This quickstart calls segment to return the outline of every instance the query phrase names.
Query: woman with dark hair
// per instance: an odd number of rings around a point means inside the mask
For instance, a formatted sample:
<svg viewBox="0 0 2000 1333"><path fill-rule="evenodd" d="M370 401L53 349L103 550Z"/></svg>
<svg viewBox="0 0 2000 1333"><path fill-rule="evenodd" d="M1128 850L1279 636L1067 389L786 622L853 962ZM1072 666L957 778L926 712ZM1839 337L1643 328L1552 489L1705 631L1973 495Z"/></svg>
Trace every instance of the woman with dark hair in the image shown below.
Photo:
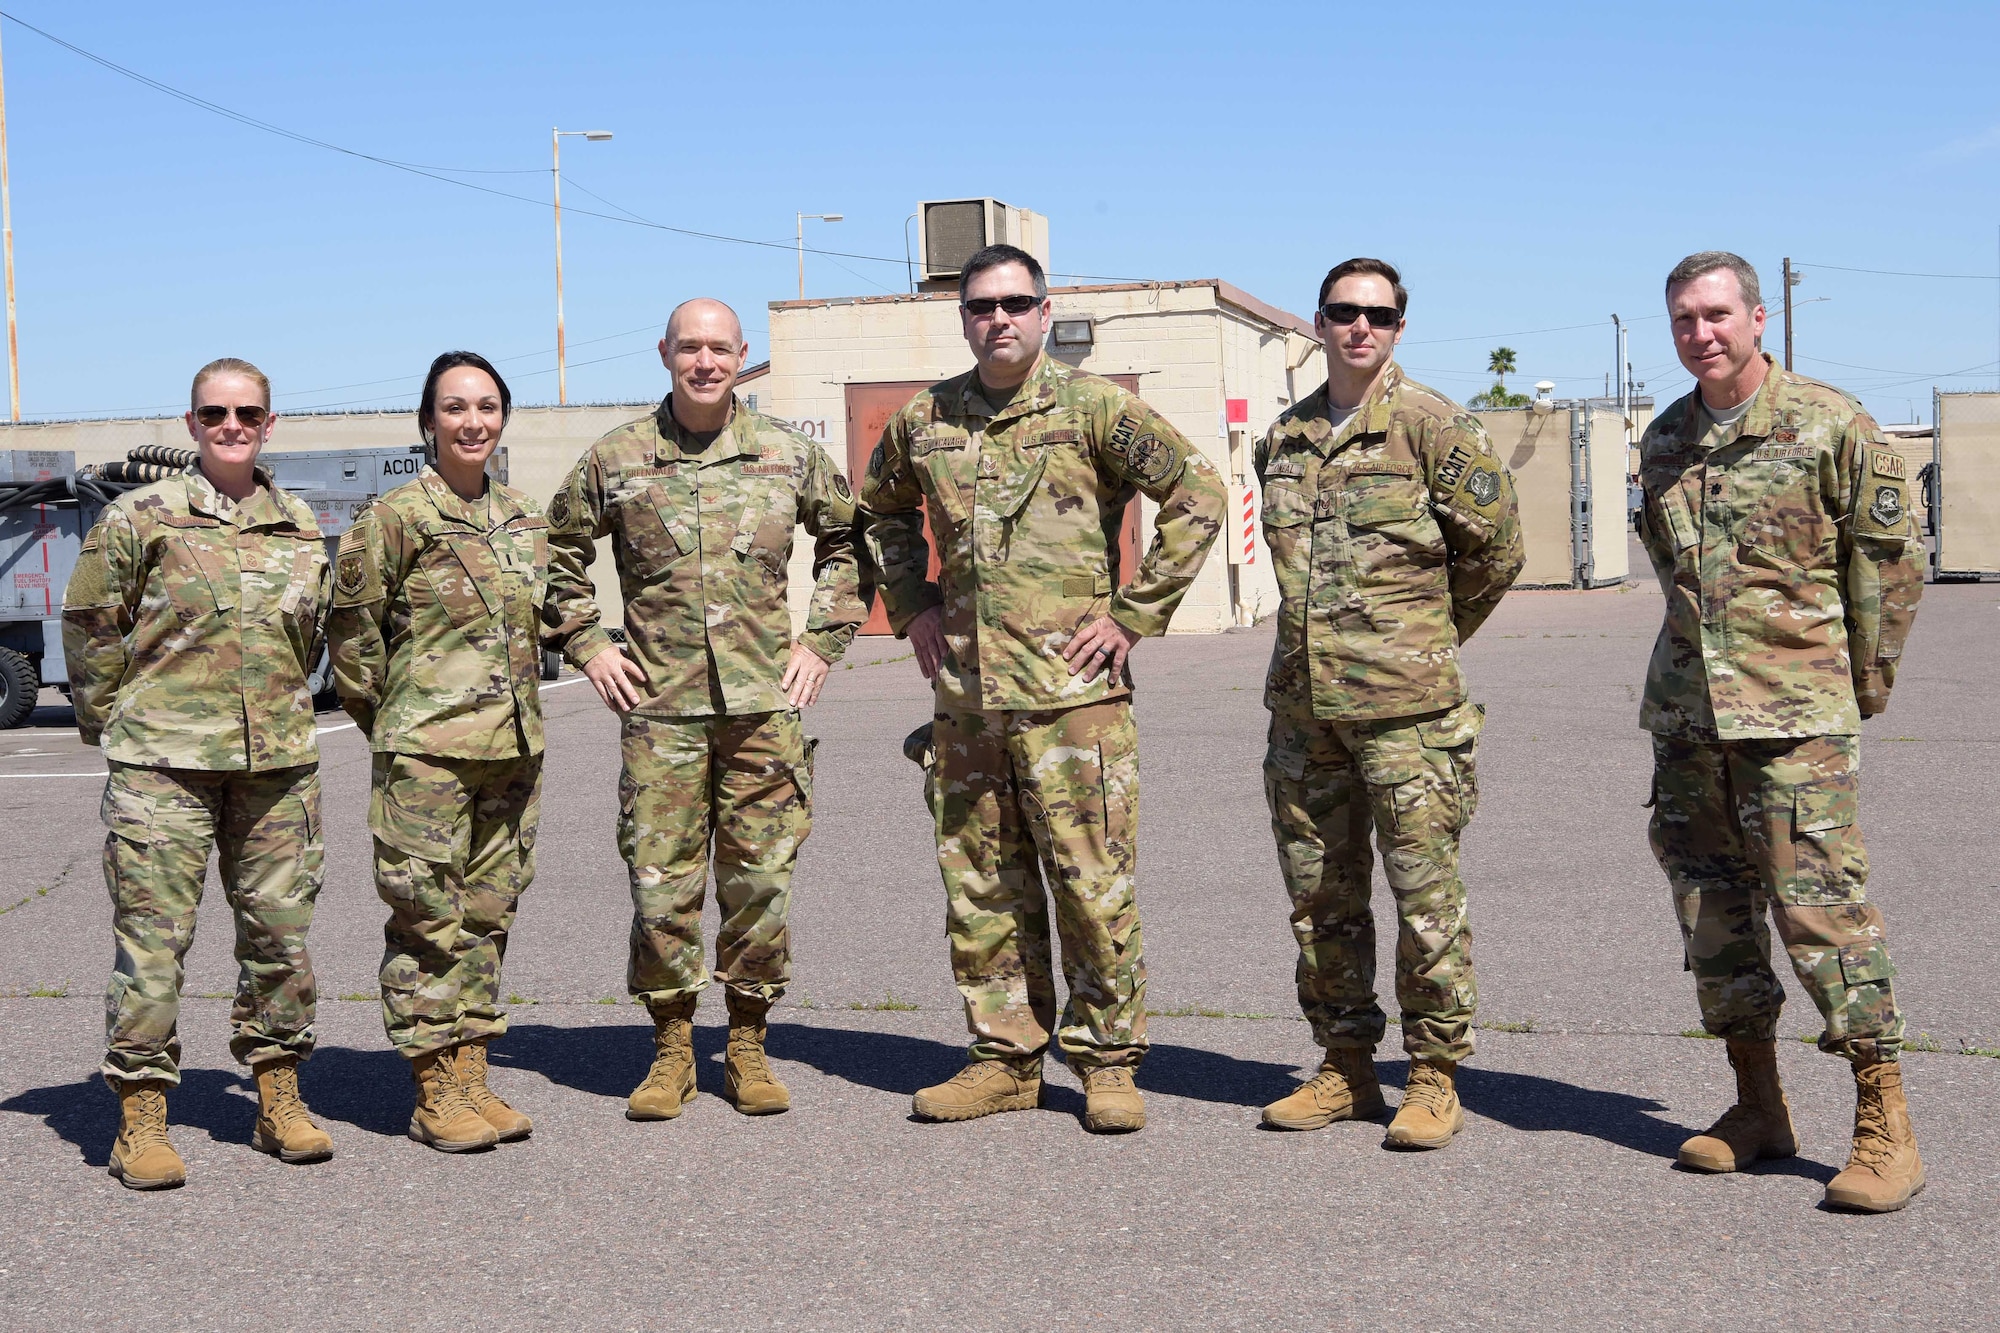
<svg viewBox="0 0 2000 1333"><path fill-rule="evenodd" d="M547 583L547 522L528 497L490 476L487 469L512 408L508 386L484 357L452 351L436 358L424 383L417 420L433 459L415 480L380 497L339 542L330 630L334 675L345 708L372 744L373 780L369 818L378 891L390 909L379 985L388 1038L411 1062L417 1090L409 1136L445 1152L467 1151L527 1137L532 1123L487 1086L487 1043L507 1030L499 1005L501 967L518 897L532 881L543 745L539 692L542 610Z"/></svg>

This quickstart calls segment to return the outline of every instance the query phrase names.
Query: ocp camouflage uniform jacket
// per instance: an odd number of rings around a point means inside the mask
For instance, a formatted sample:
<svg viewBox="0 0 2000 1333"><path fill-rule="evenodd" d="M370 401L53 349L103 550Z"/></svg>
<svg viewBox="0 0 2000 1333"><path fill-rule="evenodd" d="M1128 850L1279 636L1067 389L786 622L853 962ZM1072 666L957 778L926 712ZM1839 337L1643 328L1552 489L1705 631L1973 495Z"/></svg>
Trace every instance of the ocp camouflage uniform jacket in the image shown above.
<svg viewBox="0 0 2000 1333"><path fill-rule="evenodd" d="M1103 613L1140 635L1163 634L1221 528L1227 496L1214 467L1165 419L1125 389L1044 355L1010 402L995 414L980 392L976 371L968 371L919 394L890 420L870 462L861 495L868 541L891 625L900 636L915 615L940 603L948 652L936 678L936 705L957 710L1048 710L1128 695L1130 680L1069 674L1062 652L1080 628ZM1154 540L1128 582L1120 588L1118 533L1136 492L1159 504ZM938 583L927 579L929 552L922 501L942 549Z"/></svg>
<svg viewBox="0 0 2000 1333"><path fill-rule="evenodd" d="M738 399L725 429L703 449L672 418L670 395L651 416L618 428L591 445L551 503L551 613L566 654L579 667L610 644L588 575L595 539L616 533L613 551L624 599L627 651L646 673L639 715L697 716L775 711L789 706L779 685L793 636L785 592L794 531L801 523L814 538L814 590L801 643L830 663L839 660L867 612L861 596L852 492L825 450L779 421L749 410Z"/></svg>
<svg viewBox="0 0 2000 1333"><path fill-rule="evenodd" d="M1255 469L1263 489L1262 523L1281 593L1278 633L1266 683L1265 706L1288 716L1352 720L1409 717L1452 708L1467 698L1457 651L1495 608L1524 566L1524 554L1513 481L1477 420L1443 395L1407 379L1392 362L1354 414L1335 430L1325 384L1279 416L1255 451Z"/></svg>
<svg viewBox="0 0 2000 1333"><path fill-rule="evenodd" d="M378 751L487 761L541 753L544 747L539 693L541 624L548 572L548 524L528 496L489 479L487 498L467 503L428 465L417 478L379 498L339 542L330 630L334 678L344 706Z"/></svg>
<svg viewBox="0 0 2000 1333"><path fill-rule="evenodd" d="M1862 718L1884 710L1922 589L1922 548L1908 507L1905 461L1883 444L1876 424L1854 399L1834 388L1781 369L1767 354L1767 375L1741 420L1720 430L1692 392L1655 417L1641 441L1642 538L1668 601L1649 668L1640 725L1653 733L1707 741L1855 734Z"/></svg>
<svg viewBox="0 0 2000 1333"><path fill-rule="evenodd" d="M220 771L262 771L315 763L319 754L308 677L317 659L330 587L329 561L311 509L273 484L268 471L255 470L259 489L241 502L226 505L198 467L126 494L107 506L85 540L64 598L64 647L79 733L118 764Z"/></svg>

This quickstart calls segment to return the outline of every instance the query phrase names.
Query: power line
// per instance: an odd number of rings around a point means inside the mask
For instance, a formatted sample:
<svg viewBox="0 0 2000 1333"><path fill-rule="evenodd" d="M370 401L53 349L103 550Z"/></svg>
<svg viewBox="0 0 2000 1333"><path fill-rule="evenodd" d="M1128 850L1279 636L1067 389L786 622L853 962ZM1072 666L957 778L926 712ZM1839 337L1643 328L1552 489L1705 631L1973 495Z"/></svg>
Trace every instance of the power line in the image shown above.
<svg viewBox="0 0 2000 1333"><path fill-rule="evenodd" d="M459 187L541 208L553 208L552 202L458 179L442 173L475 174L539 174L540 168L486 172L481 169L441 167L405 162L351 148L295 131L204 99L129 68L28 23L8 11L0 10L0 16L47 40L118 75L194 107L250 128L310 146ZM586 190L624 215L573 208L570 213L709 241L793 252L797 242L761 240L670 225L647 219ZM805 247L806 253L902 266L907 259ZM1117 283L1146 281L1141 279L1066 272L1058 276Z"/></svg>
<svg viewBox="0 0 2000 1333"><path fill-rule="evenodd" d="M1805 267L1877 275L1935 279L2000 281L2000 274L1977 274L1895 271L1817 263L1813 261L1801 259L1795 262L1794 268Z"/></svg>

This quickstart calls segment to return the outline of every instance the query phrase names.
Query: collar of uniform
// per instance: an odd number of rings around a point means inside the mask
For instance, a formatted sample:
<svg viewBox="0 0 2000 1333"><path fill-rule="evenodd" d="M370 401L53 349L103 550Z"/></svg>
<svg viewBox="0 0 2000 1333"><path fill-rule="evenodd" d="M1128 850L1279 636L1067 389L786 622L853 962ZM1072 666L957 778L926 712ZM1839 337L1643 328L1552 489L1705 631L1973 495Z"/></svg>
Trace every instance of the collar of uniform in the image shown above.
<svg viewBox="0 0 2000 1333"><path fill-rule="evenodd" d="M1044 409L1054 403L1059 385L1068 376L1069 368L1043 352L1010 402L989 420L989 427ZM966 376L959 394L959 410L965 416L985 416L984 408L990 406L984 399L976 368Z"/></svg>
<svg viewBox="0 0 2000 1333"><path fill-rule="evenodd" d="M691 433L685 430L674 416L671 409L672 397L669 393L656 410L654 419L660 442L654 461L655 466L674 461L685 460L700 466L741 456L756 456L760 450L744 437L754 435L750 415L739 397L732 394L730 415L722 430L706 448L692 449Z"/></svg>
<svg viewBox="0 0 2000 1333"><path fill-rule="evenodd" d="M1766 374L1744 416L1740 418L1731 441L1749 437L1766 438L1771 432L1776 412L1776 399L1782 391L1780 385L1786 374L1769 353L1760 353L1766 363ZM1687 446L1696 445L1707 432L1714 419L1707 413L1699 383L1690 394L1677 433L1677 443Z"/></svg>
<svg viewBox="0 0 2000 1333"><path fill-rule="evenodd" d="M467 501L456 493L431 464L426 464L420 471L418 480L441 516L464 524L478 531L485 531L489 525L484 496L480 502ZM489 477L487 484L487 496L492 498L491 513L492 524L498 526L512 516L502 498L499 489Z"/></svg>
<svg viewBox="0 0 2000 1333"><path fill-rule="evenodd" d="M242 529L264 526L291 526L298 521L276 498L274 481L270 472L262 466L253 466L253 476L256 486L251 495L240 501L231 502L225 510L220 494L196 462L187 471L187 498L191 510L229 522Z"/></svg>
<svg viewBox="0 0 2000 1333"><path fill-rule="evenodd" d="M1302 402L1300 416L1307 439L1324 458L1360 434L1381 434L1388 430L1394 406L1393 397L1403 382L1403 372L1393 360L1378 378L1363 401L1336 432L1331 424L1330 384L1325 382Z"/></svg>

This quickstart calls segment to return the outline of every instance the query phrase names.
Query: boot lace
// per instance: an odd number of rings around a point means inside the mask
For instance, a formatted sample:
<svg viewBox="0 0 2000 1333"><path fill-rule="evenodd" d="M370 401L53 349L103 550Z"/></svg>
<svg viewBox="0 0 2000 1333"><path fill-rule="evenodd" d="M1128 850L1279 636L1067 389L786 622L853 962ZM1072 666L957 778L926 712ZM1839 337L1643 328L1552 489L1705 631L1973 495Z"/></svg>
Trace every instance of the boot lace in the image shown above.
<svg viewBox="0 0 2000 1333"><path fill-rule="evenodd" d="M729 1058L739 1070L739 1078L751 1081L773 1081L764 1049L759 1041L747 1036L732 1036L729 1045Z"/></svg>
<svg viewBox="0 0 2000 1333"><path fill-rule="evenodd" d="M166 1125L167 1108L164 1091L156 1087L144 1087L131 1100L132 1112L131 1122L126 1127L126 1141L136 1154L154 1146L168 1144Z"/></svg>
<svg viewBox="0 0 2000 1333"><path fill-rule="evenodd" d="M1415 1065L1407 1079L1402 1106L1424 1109L1433 1113L1441 1113L1448 1108L1451 1098L1450 1083L1441 1073L1428 1065Z"/></svg>
<svg viewBox="0 0 2000 1333"><path fill-rule="evenodd" d="M489 1108L507 1106L487 1084L488 1064L487 1053L483 1045L469 1044L460 1048L460 1079L465 1092L474 1109L482 1113Z"/></svg>
<svg viewBox="0 0 2000 1333"><path fill-rule="evenodd" d="M295 1066L283 1065L271 1071L272 1099L267 1114L268 1119L281 1133L302 1122L309 1127L311 1123L298 1088L297 1071Z"/></svg>
<svg viewBox="0 0 2000 1333"><path fill-rule="evenodd" d="M463 1114L478 1114L471 1098L450 1064L448 1054L433 1064L432 1099L434 1112L442 1120L448 1120Z"/></svg>
<svg viewBox="0 0 2000 1333"><path fill-rule="evenodd" d="M1086 1080L1086 1091L1111 1092L1134 1089L1136 1085L1132 1072L1126 1065L1093 1069Z"/></svg>
<svg viewBox="0 0 2000 1333"><path fill-rule="evenodd" d="M1863 1166L1873 1168L1887 1164L1894 1156L1884 1109L1876 1098L1865 1096L1858 1101L1849 1166Z"/></svg>

